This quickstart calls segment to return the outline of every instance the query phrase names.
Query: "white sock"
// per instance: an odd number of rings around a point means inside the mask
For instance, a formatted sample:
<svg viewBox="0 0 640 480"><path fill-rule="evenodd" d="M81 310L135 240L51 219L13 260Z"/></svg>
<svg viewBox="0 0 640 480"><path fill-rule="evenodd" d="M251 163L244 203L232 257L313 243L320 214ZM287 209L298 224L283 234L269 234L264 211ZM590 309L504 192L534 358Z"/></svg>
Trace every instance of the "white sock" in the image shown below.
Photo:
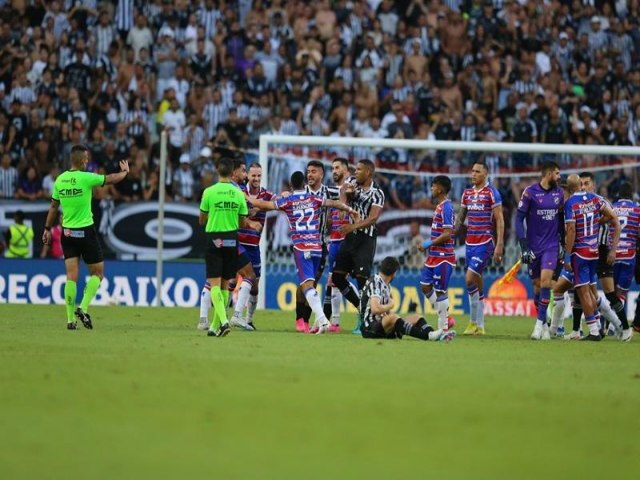
<svg viewBox="0 0 640 480"><path fill-rule="evenodd" d="M478 298L477 313L477 325L482 328L484 328L484 298Z"/></svg>
<svg viewBox="0 0 640 480"><path fill-rule="evenodd" d="M246 308L249 301L250 293L253 286L251 281L245 279L243 280L239 290L237 301L235 307L235 315L242 317L245 308Z"/></svg>
<svg viewBox="0 0 640 480"><path fill-rule="evenodd" d="M438 315L438 328L446 331L448 330L448 313L449 303L448 294L444 293L437 298L436 308Z"/></svg>
<svg viewBox="0 0 640 480"><path fill-rule="evenodd" d="M617 315L613 310L610 305L607 299L603 299L599 298L598 303L598 307L600 311L602 317L607 320L616 327L617 330L622 328L621 322ZM604 327L604 321L603 323L603 329Z"/></svg>
<svg viewBox="0 0 640 480"><path fill-rule="evenodd" d="M434 289L432 289L430 293L427 295L425 295L431 306L434 310L436 310L437 296Z"/></svg>
<svg viewBox="0 0 640 480"><path fill-rule="evenodd" d="M479 292L477 291L470 295L469 294L470 308L470 316L471 322L478 324L478 318L479 296Z"/></svg>
<svg viewBox="0 0 640 480"><path fill-rule="evenodd" d="M208 283L203 286L201 293L200 300L200 321L208 321L209 317L209 313L212 307L212 302L211 298L210 287Z"/></svg>
<svg viewBox="0 0 640 480"><path fill-rule="evenodd" d="M564 325L565 298L563 294L563 296L554 296L554 306L552 320L552 327L555 328L563 327Z"/></svg>
<svg viewBox="0 0 640 480"><path fill-rule="evenodd" d="M307 300L315 315L316 322L318 326L322 326L328 323L328 321L323 311L323 305L317 292L314 288L310 287L304 293Z"/></svg>
<svg viewBox="0 0 640 480"><path fill-rule="evenodd" d="M252 322L255 311L257 307L258 299L258 295L254 295L250 294L247 310L247 320L248 322Z"/></svg>
<svg viewBox="0 0 640 480"><path fill-rule="evenodd" d="M340 315L342 304L342 294L337 287L332 287L331 297L332 315L331 322L335 325L339 325L340 319Z"/></svg>

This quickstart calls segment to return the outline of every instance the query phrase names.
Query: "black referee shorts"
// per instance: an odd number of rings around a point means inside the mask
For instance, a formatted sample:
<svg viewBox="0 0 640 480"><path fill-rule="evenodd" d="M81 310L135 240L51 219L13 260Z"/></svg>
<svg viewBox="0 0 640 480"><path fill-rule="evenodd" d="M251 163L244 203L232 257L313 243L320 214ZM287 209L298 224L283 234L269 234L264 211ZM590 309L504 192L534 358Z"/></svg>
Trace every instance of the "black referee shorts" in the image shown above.
<svg viewBox="0 0 640 480"><path fill-rule="evenodd" d="M238 254L237 239L223 238L208 234L207 237L207 248L205 256L206 268L206 275L207 279L214 278L220 278L226 280L230 280L236 277L238 269Z"/></svg>
<svg viewBox="0 0 640 480"><path fill-rule="evenodd" d="M598 261L596 267L596 273L598 278L602 278L613 277L614 270L612 265L607 264L607 257L610 250L608 246L601 245L598 247L599 251L599 256Z"/></svg>
<svg viewBox="0 0 640 480"><path fill-rule="evenodd" d="M104 257L102 249L97 237L97 233L94 225L78 229L62 228L61 244L65 259L82 257L85 263L89 265L100 263L104 261Z"/></svg>
<svg viewBox="0 0 640 480"><path fill-rule="evenodd" d="M361 232L357 231L348 235L343 242L337 254L333 271L336 272L345 272L354 276L361 276L367 278L370 276L376 247L376 239Z"/></svg>

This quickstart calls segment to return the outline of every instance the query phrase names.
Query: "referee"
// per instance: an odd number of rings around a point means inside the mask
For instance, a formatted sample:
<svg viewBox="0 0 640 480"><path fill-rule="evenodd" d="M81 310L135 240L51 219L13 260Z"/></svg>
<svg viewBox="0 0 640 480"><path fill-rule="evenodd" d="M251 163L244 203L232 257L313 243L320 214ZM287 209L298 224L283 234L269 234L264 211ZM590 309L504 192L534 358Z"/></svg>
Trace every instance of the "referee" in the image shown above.
<svg viewBox="0 0 640 480"><path fill-rule="evenodd" d="M67 316L67 330L77 330L76 317L87 329L93 329L88 311L89 305L97 293L104 274L104 256L96 232L91 208L93 188L109 184L115 184L125 179L129 171L129 165L127 160L120 161L120 172L108 175L99 175L84 171L89 161L89 149L82 145L74 145L70 152L71 169L59 175L54 184L50 208L46 219L42 240L44 245L49 245L51 240L51 229L61 206L64 213L61 242L64 256L67 279L64 290ZM85 261L91 276L85 287L80 307L76 308L77 285L81 257Z"/></svg>
<svg viewBox="0 0 640 480"><path fill-rule="evenodd" d="M355 176L355 184L349 183L345 188L345 193L351 200L353 208L360 214L361 221L343 226L340 231L346 236L337 254L332 276L334 285L339 288L345 298L357 308L359 308L360 300L358 295L351 286L346 277L348 273L356 279L360 292L364 287L366 282L370 275L375 253L377 232L376 223L384 206L385 198L384 193L373 180L375 169L374 163L367 159L362 159L357 164Z"/></svg>

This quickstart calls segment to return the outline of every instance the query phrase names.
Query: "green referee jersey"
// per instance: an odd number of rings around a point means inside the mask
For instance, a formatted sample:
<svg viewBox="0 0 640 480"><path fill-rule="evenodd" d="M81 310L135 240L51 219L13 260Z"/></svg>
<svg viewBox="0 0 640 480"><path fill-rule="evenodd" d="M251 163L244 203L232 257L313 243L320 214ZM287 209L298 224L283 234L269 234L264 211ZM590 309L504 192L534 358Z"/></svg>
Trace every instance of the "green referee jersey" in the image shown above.
<svg viewBox="0 0 640 480"><path fill-rule="evenodd" d="M240 189L228 182L218 182L218 183L205 189L202 198L200 206L201 211L208 214L208 220L204 230L208 233L220 233L237 231L239 228L239 215L248 216L248 210L246 200Z"/></svg>
<svg viewBox="0 0 640 480"><path fill-rule="evenodd" d="M68 170L59 175L54 184L54 189L52 195L52 199L60 202L63 214L63 228L82 228L90 226L94 224L91 207L92 188L105 185L106 176L77 170Z"/></svg>

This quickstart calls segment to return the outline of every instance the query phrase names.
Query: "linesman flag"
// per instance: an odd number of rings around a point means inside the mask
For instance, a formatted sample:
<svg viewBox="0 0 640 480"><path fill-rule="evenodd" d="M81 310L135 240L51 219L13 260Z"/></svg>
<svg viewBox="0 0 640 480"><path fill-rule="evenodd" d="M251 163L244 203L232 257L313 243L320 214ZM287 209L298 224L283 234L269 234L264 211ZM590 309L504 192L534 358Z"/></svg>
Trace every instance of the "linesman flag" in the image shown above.
<svg viewBox="0 0 640 480"><path fill-rule="evenodd" d="M505 275L497 281L498 285L508 284L512 283L515 278L516 278L520 268L521 264L521 260L519 259L505 274Z"/></svg>

